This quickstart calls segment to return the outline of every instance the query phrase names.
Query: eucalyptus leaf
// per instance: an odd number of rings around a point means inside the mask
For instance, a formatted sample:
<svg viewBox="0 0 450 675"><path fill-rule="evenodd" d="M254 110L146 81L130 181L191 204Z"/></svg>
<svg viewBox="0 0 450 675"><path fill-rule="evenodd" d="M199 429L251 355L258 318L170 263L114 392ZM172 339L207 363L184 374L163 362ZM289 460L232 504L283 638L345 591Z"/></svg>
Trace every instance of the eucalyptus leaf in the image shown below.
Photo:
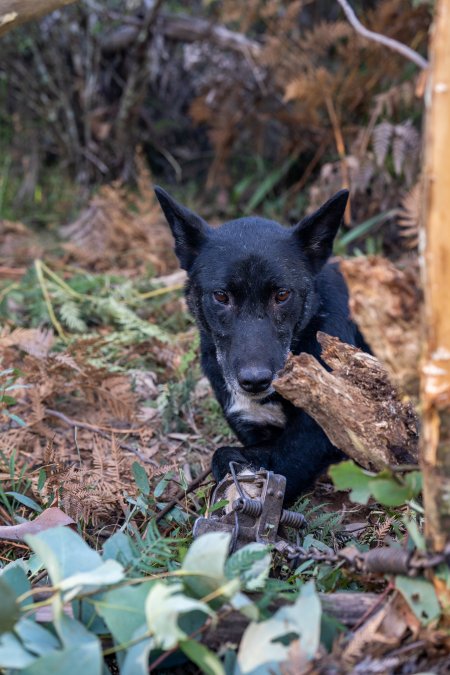
<svg viewBox="0 0 450 675"><path fill-rule="evenodd" d="M423 578L412 578L405 576L397 576L395 579L395 585L407 602L416 616L420 620L422 624L427 624L438 619L441 613L440 607L433 584Z"/></svg>
<svg viewBox="0 0 450 675"><path fill-rule="evenodd" d="M120 582L124 577L124 570L121 564L114 560L106 560L100 564L97 568L76 574L62 580L58 585L61 590L66 592L65 597L66 601L78 594L91 588L92 587L96 588L107 585L111 585ZM72 591L69 593L66 591Z"/></svg>
<svg viewBox="0 0 450 675"><path fill-rule="evenodd" d="M31 585L27 575L25 566L21 560L17 560L4 567L0 572L0 580L8 584L17 598L30 590ZM23 607L32 602L32 597L23 600L18 604Z"/></svg>
<svg viewBox="0 0 450 675"><path fill-rule="evenodd" d="M193 640L187 640L180 643L180 648L186 656L198 666L205 675L225 675L225 670L219 658L205 646Z"/></svg>
<svg viewBox="0 0 450 675"><path fill-rule="evenodd" d="M100 647L93 644L77 646L76 644L73 646L47 654L37 659L29 666L20 672L24 675L50 675L51 673L69 675L102 675L102 659Z"/></svg>
<svg viewBox="0 0 450 675"><path fill-rule="evenodd" d="M20 617L20 607L17 601L17 595L11 587L3 577L0 577L0 634L9 632L13 629Z"/></svg>
<svg viewBox="0 0 450 675"><path fill-rule="evenodd" d="M225 574L225 563L228 555L231 535L224 532L214 532L205 534L194 540L185 557L182 566L183 572L191 572L193 576L185 579L185 585L198 597L203 597L220 588L226 585L228 580ZM239 590L239 584L234 590ZM232 590L229 585L228 590Z"/></svg>
<svg viewBox="0 0 450 675"><path fill-rule="evenodd" d="M187 634L179 627L178 620L180 615L195 611L199 611L210 616L214 616L214 612L203 602L184 595L181 583L170 584L157 582L150 591L146 599L145 610L148 628L153 634L157 645L163 649L172 649L179 641L187 638Z"/></svg>
<svg viewBox="0 0 450 675"><path fill-rule="evenodd" d="M103 554L102 556L103 560L113 559L116 560L126 567L131 565L135 562L138 555L133 547L132 540L125 533L118 531L106 540L103 546Z"/></svg>
<svg viewBox="0 0 450 675"><path fill-rule="evenodd" d="M35 656L29 653L24 647L20 641L12 632L2 634L0 637L0 669L10 669L17 670L22 669L31 664L35 660Z"/></svg>
<svg viewBox="0 0 450 675"><path fill-rule="evenodd" d="M22 618L17 624L15 628L15 633L21 640L24 647L37 656L41 656L59 648L60 644L59 640L49 631L32 619Z"/></svg>
<svg viewBox="0 0 450 675"><path fill-rule="evenodd" d="M239 648L236 674L267 675L280 672L278 664L288 658L289 645L276 641L287 636L299 636L299 648L306 659L312 660L316 654L320 644L321 620L322 615L320 601L314 587L313 582L309 582L301 588L299 596L293 605L282 607L269 619L260 623L251 623L245 631Z"/></svg>
<svg viewBox="0 0 450 675"><path fill-rule="evenodd" d="M134 640L139 640L139 642L130 647L127 651L120 671L121 675L148 675L149 669L148 665L150 652L155 648L155 640L151 637L143 637L149 632L146 624L137 629L131 638Z"/></svg>
<svg viewBox="0 0 450 675"><path fill-rule="evenodd" d="M98 614L102 617L117 643L125 643L131 640L136 630L146 622L145 607L146 599L151 588L157 582L152 581L133 586L126 586L105 592L95 603L95 607Z"/></svg>
<svg viewBox="0 0 450 675"><path fill-rule="evenodd" d="M74 575L93 570L99 567L102 563L100 555L95 551L77 534L67 527L56 527L42 532L36 535L26 535L25 541L39 557L47 570L53 584L57 585L63 580Z"/></svg>

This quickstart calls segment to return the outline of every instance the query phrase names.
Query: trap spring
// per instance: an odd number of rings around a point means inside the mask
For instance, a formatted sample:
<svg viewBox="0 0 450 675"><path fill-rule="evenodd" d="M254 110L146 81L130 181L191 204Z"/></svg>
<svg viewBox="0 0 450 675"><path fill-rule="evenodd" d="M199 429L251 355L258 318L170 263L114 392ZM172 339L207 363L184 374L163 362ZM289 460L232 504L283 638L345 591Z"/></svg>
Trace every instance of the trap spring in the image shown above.
<svg viewBox="0 0 450 675"><path fill-rule="evenodd" d="M200 517L195 521L193 533L195 537L208 532L222 531L231 533L230 552L238 549L251 542L257 542L274 545L277 550L284 551L291 548L292 544L283 538L283 527L292 528L298 532L306 523L302 514L284 509L283 505L286 483L285 477L263 469L255 473L237 476L234 463L230 461L230 473L217 486L212 497L212 507L227 498L230 488L234 488L239 496L232 503L230 508L215 511L208 517ZM245 491L246 485L259 493L258 498L250 498Z"/></svg>

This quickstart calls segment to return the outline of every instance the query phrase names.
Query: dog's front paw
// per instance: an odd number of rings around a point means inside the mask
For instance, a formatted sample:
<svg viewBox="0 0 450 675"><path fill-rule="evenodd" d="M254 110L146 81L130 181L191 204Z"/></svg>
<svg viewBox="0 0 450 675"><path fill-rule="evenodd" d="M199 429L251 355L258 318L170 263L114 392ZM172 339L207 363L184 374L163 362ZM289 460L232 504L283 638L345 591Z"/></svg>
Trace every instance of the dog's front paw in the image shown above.
<svg viewBox="0 0 450 675"><path fill-rule="evenodd" d="M211 469L216 482L220 482L230 471L229 466L230 462L235 462L241 466L241 468L249 467L249 463L246 459L239 447L226 446L218 448L213 455Z"/></svg>

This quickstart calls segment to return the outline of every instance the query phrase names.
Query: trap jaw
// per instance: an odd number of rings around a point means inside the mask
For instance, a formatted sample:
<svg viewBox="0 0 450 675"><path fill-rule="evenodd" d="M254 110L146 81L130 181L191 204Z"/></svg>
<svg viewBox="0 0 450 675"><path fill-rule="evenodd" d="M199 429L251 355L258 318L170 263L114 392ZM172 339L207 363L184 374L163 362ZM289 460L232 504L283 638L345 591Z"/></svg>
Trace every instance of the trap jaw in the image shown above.
<svg viewBox="0 0 450 675"><path fill-rule="evenodd" d="M281 475L262 469L252 474L236 475L234 463L230 461L230 472L216 487L212 496L212 506L227 498L228 491L234 487L239 495L238 499L234 500L228 512L224 509L216 511L208 517L200 517L195 522L193 530L194 538L209 532L227 532L231 533L230 553L252 542L257 542L273 545L279 552L286 552L292 548L292 544L282 537L282 527L288 527L298 531L305 526L306 522L302 514L284 509L283 504L286 485L286 478ZM259 498L250 498L244 491L245 484L257 490L259 494Z"/></svg>

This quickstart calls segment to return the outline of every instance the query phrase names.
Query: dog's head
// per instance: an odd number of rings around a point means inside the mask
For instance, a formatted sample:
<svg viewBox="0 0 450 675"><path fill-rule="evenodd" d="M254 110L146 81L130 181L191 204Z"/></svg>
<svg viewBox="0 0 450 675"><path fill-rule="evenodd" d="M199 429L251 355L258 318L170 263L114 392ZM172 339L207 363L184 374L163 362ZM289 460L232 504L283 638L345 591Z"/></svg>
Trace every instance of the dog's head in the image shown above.
<svg viewBox="0 0 450 675"><path fill-rule="evenodd" d="M286 228L275 222L260 218L243 218L225 223L219 228L211 228L203 219L178 203L161 188L156 188L156 194L173 233L176 253L182 266L188 273L187 297L190 308L196 318L201 330L210 335L215 344L218 360L229 390L257 398L263 398L271 392L271 383L277 372L283 367L294 338L307 326L317 308L315 279L328 258L347 203L348 191L340 191L315 212L291 228Z"/></svg>

